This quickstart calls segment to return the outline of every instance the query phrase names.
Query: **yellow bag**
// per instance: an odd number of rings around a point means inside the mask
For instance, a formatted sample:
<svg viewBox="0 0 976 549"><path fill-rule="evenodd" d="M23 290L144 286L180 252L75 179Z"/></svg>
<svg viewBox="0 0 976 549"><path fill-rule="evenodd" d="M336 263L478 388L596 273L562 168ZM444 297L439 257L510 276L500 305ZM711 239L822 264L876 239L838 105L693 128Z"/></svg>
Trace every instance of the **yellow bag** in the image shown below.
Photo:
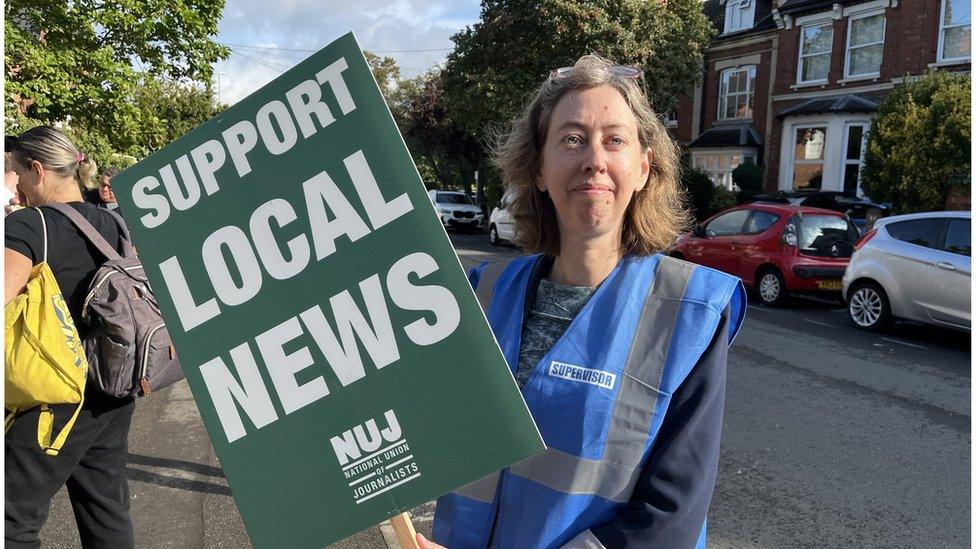
<svg viewBox="0 0 976 549"><path fill-rule="evenodd" d="M17 413L41 405L37 434L39 446L49 455L57 456L79 414L83 404L88 365L83 345L52 271L46 262L46 230L45 226L45 261L34 267L24 292L5 305L5 407L9 412L5 420L5 431L9 429ZM52 442L54 415L48 404L77 404L74 414Z"/></svg>

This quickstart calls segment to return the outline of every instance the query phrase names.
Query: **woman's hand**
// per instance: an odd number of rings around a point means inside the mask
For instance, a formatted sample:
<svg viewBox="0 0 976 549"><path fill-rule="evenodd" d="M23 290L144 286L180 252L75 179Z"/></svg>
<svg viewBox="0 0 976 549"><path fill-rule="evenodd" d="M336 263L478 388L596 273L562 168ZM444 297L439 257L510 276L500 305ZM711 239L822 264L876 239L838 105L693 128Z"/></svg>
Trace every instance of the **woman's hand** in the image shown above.
<svg viewBox="0 0 976 549"><path fill-rule="evenodd" d="M448 549L443 546L436 543L428 540L421 534L417 532L416 540L418 544L421 549Z"/></svg>

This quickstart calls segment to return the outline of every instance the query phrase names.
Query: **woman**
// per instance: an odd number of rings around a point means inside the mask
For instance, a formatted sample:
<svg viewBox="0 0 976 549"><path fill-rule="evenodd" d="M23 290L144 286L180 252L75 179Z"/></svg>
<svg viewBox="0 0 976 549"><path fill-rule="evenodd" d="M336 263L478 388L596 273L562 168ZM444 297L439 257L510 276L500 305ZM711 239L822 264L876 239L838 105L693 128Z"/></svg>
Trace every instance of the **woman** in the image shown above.
<svg viewBox="0 0 976 549"><path fill-rule="evenodd" d="M435 542L454 549L473 547L704 547L706 515L717 472L723 409L727 349L744 318L745 294L739 279L660 255L689 224L677 179L677 151L639 86L640 71L591 55L581 58L574 67L556 70L539 88L510 132L500 139L496 157L508 189L515 194L512 210L522 247L539 255L480 265L469 277L549 450L439 499L433 529ZM418 536L423 547L437 547Z"/></svg>
<svg viewBox="0 0 976 549"><path fill-rule="evenodd" d="M5 437L5 547L39 547L38 534L46 518L50 501L64 484L67 488L84 548L133 548L133 530L129 512L129 492L125 476L127 437L134 405L132 399L117 399L86 389L84 406L58 456L47 456L37 443L38 407L19 415ZM121 249L120 228L110 212L82 201L82 187L94 188L95 162L78 150L62 132L43 126L29 130L17 138L10 153L18 179L18 189L28 208L13 212L5 218L5 304L24 290L33 266L44 260L45 229L39 212L31 207L65 202L85 216L102 235ZM46 226L47 259L82 338L87 330L79 321L84 296L96 270L105 260L65 216L50 208L41 208ZM56 433L70 416L74 407L54 405Z"/></svg>

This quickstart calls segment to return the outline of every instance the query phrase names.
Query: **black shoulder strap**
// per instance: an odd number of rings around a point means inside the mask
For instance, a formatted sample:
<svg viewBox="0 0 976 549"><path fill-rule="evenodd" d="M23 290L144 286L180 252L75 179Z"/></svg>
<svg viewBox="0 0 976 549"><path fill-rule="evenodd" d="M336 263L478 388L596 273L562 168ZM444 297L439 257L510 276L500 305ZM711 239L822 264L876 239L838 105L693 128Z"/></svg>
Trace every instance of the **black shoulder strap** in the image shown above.
<svg viewBox="0 0 976 549"><path fill-rule="evenodd" d="M65 215L94 246L109 260L118 260L124 258L91 224L85 217L69 205L62 203L52 203L44 205ZM123 246L127 256L131 246L128 240L128 233L127 228L124 228ZM123 221L120 227L125 226ZM116 217L117 222L120 220Z"/></svg>

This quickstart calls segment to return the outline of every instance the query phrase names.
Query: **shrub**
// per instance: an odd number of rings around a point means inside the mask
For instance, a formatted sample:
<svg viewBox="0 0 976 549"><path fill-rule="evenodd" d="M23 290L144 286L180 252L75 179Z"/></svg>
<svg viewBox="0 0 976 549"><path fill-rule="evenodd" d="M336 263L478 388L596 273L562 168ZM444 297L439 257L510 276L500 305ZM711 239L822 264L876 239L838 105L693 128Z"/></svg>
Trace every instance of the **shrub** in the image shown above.
<svg viewBox="0 0 976 549"><path fill-rule="evenodd" d="M717 189L707 173L699 169L686 165L682 165L681 178L681 183L687 195L688 204L694 215L697 221L701 221L708 217L711 211L711 203Z"/></svg>
<svg viewBox="0 0 976 549"><path fill-rule="evenodd" d="M933 71L916 80L896 87L881 104L871 124L861 182L862 190L875 201L891 203L894 211L911 212L944 209L950 190L954 187L966 194L970 188L970 174L971 118L970 75Z"/></svg>
<svg viewBox="0 0 976 549"><path fill-rule="evenodd" d="M755 164L751 158L747 158L744 162L734 169L732 173L732 180L740 189L737 199L738 203L745 203L751 201L754 196L762 192L763 180L762 169Z"/></svg>

